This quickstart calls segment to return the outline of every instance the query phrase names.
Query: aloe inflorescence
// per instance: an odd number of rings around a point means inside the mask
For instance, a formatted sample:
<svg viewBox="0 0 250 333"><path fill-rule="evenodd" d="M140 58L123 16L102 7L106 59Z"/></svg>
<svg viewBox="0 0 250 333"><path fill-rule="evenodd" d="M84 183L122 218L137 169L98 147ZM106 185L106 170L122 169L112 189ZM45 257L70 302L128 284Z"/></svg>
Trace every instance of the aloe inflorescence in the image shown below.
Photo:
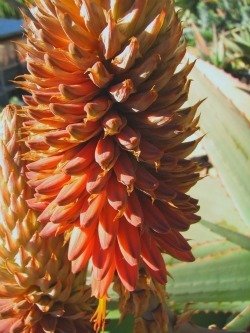
<svg viewBox="0 0 250 333"><path fill-rule="evenodd" d="M90 323L91 314L95 304L91 296L90 288L85 284L85 271L75 275L71 272L71 265L67 258L67 246L62 235L53 239L44 239L39 236L40 227L35 213L27 207L26 201L32 196L25 177L25 167L20 157L25 150L18 133L21 122L14 107L7 107L3 112L2 122L4 127L4 132L0 147L0 182L1 186L0 197L0 275L1 279L0 294L0 333L43 333L47 332L72 333L93 332Z"/></svg>
<svg viewBox="0 0 250 333"><path fill-rule="evenodd" d="M187 63L177 70L186 52L186 45L182 37L182 28L172 0L125 0L104 1L100 0L36 0L35 5L30 8L32 18L25 17L25 30L28 40L22 46L26 53L28 72L17 83L30 94L23 96L25 104L18 112L24 119L21 132L28 151L22 155L26 162L28 183L34 195L27 201L30 209L36 212L41 226L40 236L44 238L65 234L69 240L68 258L72 263L72 273L83 271L91 259L92 265L92 294L99 299L99 306L93 318L97 330L103 325L108 288L116 276L128 292L133 292L137 287L139 275L147 276L157 283L164 285L167 281L167 271L162 254L166 253L180 260L194 261L191 248L181 233L199 220L197 201L185 193L199 180L196 162L186 159L200 140L186 141L197 129L198 120L195 116L199 103L191 107L182 107L188 96L190 81L187 77L194 63Z"/></svg>

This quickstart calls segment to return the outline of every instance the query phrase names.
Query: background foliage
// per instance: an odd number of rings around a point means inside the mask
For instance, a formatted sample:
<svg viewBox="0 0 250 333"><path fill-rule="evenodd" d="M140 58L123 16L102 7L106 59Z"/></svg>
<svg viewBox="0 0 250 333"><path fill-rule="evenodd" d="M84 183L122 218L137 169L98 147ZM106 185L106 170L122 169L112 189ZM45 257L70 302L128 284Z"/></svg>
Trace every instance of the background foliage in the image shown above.
<svg viewBox="0 0 250 333"><path fill-rule="evenodd" d="M24 0L9 1L5 0L0 0L0 18L19 18L21 17L20 12L18 8L18 4L20 4L20 6L24 5L26 1Z"/></svg>
<svg viewBox="0 0 250 333"><path fill-rule="evenodd" d="M199 55L219 67L231 72L240 71L249 72L250 66L249 56L250 52L250 29L249 25L250 19L250 0L240 0L236 1L232 0L176 0L176 4L181 8L181 12L182 18L186 27L185 31L189 44L193 46L197 46L199 50Z"/></svg>

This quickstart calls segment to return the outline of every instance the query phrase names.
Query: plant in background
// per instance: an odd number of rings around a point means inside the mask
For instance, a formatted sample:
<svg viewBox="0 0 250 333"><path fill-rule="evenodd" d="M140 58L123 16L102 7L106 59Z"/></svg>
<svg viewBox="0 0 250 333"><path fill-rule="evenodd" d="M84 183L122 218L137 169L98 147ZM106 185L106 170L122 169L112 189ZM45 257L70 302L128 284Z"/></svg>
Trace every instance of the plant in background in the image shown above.
<svg viewBox="0 0 250 333"><path fill-rule="evenodd" d="M20 18L21 14L19 9L26 9L26 8L25 4L29 2L30 1L20 0L0 0L0 18Z"/></svg>
<svg viewBox="0 0 250 333"><path fill-rule="evenodd" d="M1 279L0 294L0 333L21 332L25 333L66 332L93 332L89 322L94 304L93 299L90 298L90 289L85 283L85 272L76 275L72 275L70 264L67 258L67 246L62 235L51 240L43 239L38 235L40 229L35 213L28 208L26 201L31 195L25 176L25 167L21 160L24 147L18 134L21 123L15 108L7 107L3 112L2 120L4 128L0 149L0 180L1 184L0 199L0 275Z"/></svg>
<svg viewBox="0 0 250 333"><path fill-rule="evenodd" d="M64 233L69 241L68 257L72 262L73 273L84 270L88 262L92 260L92 293L99 301L99 306L93 318L95 329L100 329L104 323L108 288L115 277L119 278L126 293L133 292L138 286L138 276L144 276L149 286L156 284L166 285L167 273L162 253L167 253L183 261L193 261L194 257L186 240L180 233L199 220L197 201L185 193L199 180L197 164L186 158L200 140L186 141L197 129L198 120L195 116L199 103L191 107L180 108L187 99L190 83L187 77L194 64L187 63L176 73L177 67L185 56L186 45L182 38L182 28L171 0L151 1L78 1L36 0L36 6L30 8L34 19L25 18L27 41L23 46L27 53L27 66L30 74L24 75L18 84L31 94L24 97L25 104L18 113L25 118L22 129L22 135L29 151L23 156L27 161L29 184L34 191L33 199L28 200L28 206L39 214L38 219L42 227L40 235L47 238ZM161 292L156 288L151 288L157 297L161 299ZM160 328L163 332L167 329L164 321Z"/></svg>
<svg viewBox="0 0 250 333"><path fill-rule="evenodd" d="M247 34L250 16L250 3L248 0L234 1L217 1L211 0L205 1L200 1L196 2L195 6L191 3L183 1L175 2L183 9L182 18L186 23L185 34L190 46L196 46L204 60L208 60L215 65L229 71L243 70L248 71L249 67L249 60L247 56L248 52L247 45L249 45L249 40ZM241 41L240 46L236 41L234 36L237 31L241 36Z"/></svg>
<svg viewBox="0 0 250 333"><path fill-rule="evenodd" d="M250 71L250 29L248 26L244 27L244 26L241 28L232 30L231 32L233 47L239 49L239 55L238 59L239 65L236 64L235 68L237 68L245 70Z"/></svg>
<svg viewBox="0 0 250 333"><path fill-rule="evenodd" d="M229 72L233 71L238 70L248 71L250 69L249 64L249 56L250 36L249 29L243 28L236 29L218 34L214 25L213 28L213 35L212 42L208 44L202 35L198 27L192 22L192 28L195 39L198 52L203 59L209 61L216 66L220 68L223 68Z"/></svg>

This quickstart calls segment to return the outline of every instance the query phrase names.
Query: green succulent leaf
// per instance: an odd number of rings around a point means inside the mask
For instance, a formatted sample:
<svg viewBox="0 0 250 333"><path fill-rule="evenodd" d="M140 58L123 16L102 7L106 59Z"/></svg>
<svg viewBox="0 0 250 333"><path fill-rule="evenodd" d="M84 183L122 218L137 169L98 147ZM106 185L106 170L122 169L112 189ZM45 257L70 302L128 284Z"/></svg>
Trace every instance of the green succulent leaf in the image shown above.
<svg viewBox="0 0 250 333"><path fill-rule="evenodd" d="M231 321L223 328L226 330L236 331L241 330L246 330L250 325L250 305L249 305L241 312Z"/></svg>
<svg viewBox="0 0 250 333"><path fill-rule="evenodd" d="M225 238L230 242L234 243L238 245L242 248L247 250L250 251L250 237L248 237L244 235L226 228L221 226L217 224L215 224L205 220L203 220L199 222L207 228Z"/></svg>
<svg viewBox="0 0 250 333"><path fill-rule="evenodd" d="M170 298L172 307L179 309L183 308L199 309L205 311L226 311L230 309L230 312L242 310L245 305L250 303L250 267L249 263L250 257L250 253L244 250L235 248L224 253L217 252L205 257L197 259L194 263L189 264L183 263L174 264L168 268L170 273L175 278L169 281L167 288ZM209 245L213 248L213 242Z"/></svg>
<svg viewBox="0 0 250 333"><path fill-rule="evenodd" d="M250 224L250 211L249 207L250 187L250 182L246 180L250 179L250 162L249 158L250 154L250 138L249 123L245 114L238 109L234 100L240 97L236 88L232 90L234 94L232 101L224 95L220 88L220 83L216 81L216 71L212 68L203 70L202 63L198 63L192 73L191 77L193 80L193 87L191 91L191 101L203 98L208 97L201 107L201 114L200 125L202 130L206 135L203 141L203 146L207 152L226 189L232 200L242 219L246 224ZM250 104L250 97L247 95L246 99Z"/></svg>

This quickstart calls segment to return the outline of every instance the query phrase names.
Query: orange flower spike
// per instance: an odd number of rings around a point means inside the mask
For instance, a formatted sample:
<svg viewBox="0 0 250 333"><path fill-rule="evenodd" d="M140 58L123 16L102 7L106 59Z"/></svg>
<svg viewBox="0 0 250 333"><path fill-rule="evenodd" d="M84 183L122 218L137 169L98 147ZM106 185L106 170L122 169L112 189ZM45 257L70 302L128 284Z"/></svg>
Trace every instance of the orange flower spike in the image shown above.
<svg viewBox="0 0 250 333"><path fill-rule="evenodd" d="M68 246L63 236L52 239L43 239L38 235L41 228L37 220L36 214L28 208L26 201L30 203L32 192L28 187L25 175L26 168L21 157L26 150L20 135L20 125L23 118L19 117L20 107L5 107L2 119L4 127L0 142L0 181L1 185L0 196L0 241L1 245L0 258L0 274L1 278L0 297L0 329L1 333L20 332L38 332L42 333L62 330L67 333L93 332L89 324L93 305L90 296L90 289L85 283L85 272L75 275L70 270L71 264L67 257ZM48 228L49 224L45 224L47 228L45 234L56 236L68 229L68 225L59 227L54 230ZM52 167L58 159L43 161L42 166ZM42 178L38 172L30 171L34 178ZM32 164L35 170L42 165ZM58 184L53 182L54 191ZM70 316L66 313L70 307ZM58 311L55 318L55 307ZM49 203L42 202L46 207ZM74 305L72 308L72 299L74 299Z"/></svg>
<svg viewBox="0 0 250 333"><path fill-rule="evenodd" d="M67 230L69 237L69 257L72 262L72 270L76 272L84 268L90 260L94 261L94 272L92 278L92 295L101 299L99 309L93 319L96 329L103 327L106 308L107 293L115 273L127 290L132 291L137 282L138 266L147 270L152 279L164 284L167 280L161 252L165 252L181 260L193 260L192 254L179 234L192 224L198 221L198 203L185 194L199 179L197 165L186 158L200 141L184 142L197 128L196 110L199 104L189 108L181 108L187 99L190 82L187 77L194 64L185 64L179 71L179 66L185 54L186 46L182 39L182 28L172 0L153 1L139 0L132 1L120 0L109 1L91 0L35 0L35 6L32 10L35 20L26 19L27 44L23 47L27 55L27 62L29 73L24 75L20 86L28 91L22 113L27 119L23 125L22 134L29 151L24 157L29 160L27 177L34 191L34 198L28 200L29 206L39 212L39 219L43 224L42 235L54 236Z"/></svg>

